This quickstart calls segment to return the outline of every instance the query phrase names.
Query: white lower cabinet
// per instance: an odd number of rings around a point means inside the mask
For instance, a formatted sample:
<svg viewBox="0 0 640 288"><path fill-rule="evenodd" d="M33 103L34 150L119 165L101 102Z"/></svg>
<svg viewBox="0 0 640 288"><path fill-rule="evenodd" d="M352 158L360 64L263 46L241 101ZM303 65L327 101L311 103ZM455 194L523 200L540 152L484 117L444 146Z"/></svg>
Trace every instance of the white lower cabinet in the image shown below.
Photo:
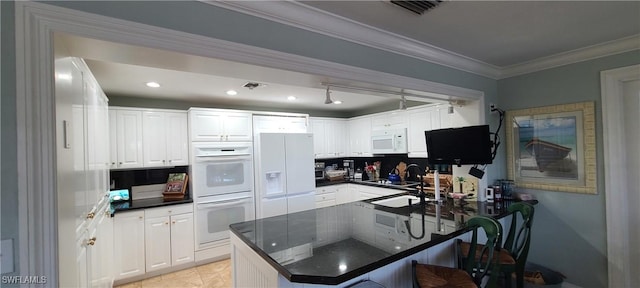
<svg viewBox="0 0 640 288"><path fill-rule="evenodd" d="M138 211L120 212L116 213L114 217L114 259L115 279L117 280L145 274L145 227L144 210L136 210Z"/></svg>
<svg viewBox="0 0 640 288"><path fill-rule="evenodd" d="M114 219L114 256L115 278L118 280L143 275L147 273L188 263L194 262L194 231L193 204L181 204L133 211L116 213Z"/></svg>
<svg viewBox="0 0 640 288"><path fill-rule="evenodd" d="M336 198L337 190L336 186L325 186L327 187L316 188L316 196L315 194L316 202L316 208L320 208L332 206L336 205Z"/></svg>
<svg viewBox="0 0 640 288"><path fill-rule="evenodd" d="M193 208L191 204L179 205L148 209L145 210L145 238L146 272L149 272L194 261L194 235Z"/></svg>

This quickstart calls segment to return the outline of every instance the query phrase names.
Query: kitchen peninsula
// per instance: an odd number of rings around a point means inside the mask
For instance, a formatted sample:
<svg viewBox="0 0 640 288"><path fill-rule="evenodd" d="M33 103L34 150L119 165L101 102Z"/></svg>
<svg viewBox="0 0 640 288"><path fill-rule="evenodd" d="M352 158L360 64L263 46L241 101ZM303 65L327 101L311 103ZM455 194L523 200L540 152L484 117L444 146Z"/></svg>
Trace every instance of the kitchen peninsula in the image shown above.
<svg viewBox="0 0 640 288"><path fill-rule="evenodd" d="M410 261L414 259L442 265L453 265L453 238L467 239L469 230L463 226L467 219L475 215L493 216L505 225L508 202L488 206L487 203L475 202L459 205L446 201L438 206L430 203L423 207L416 201L409 205L385 204L383 200L411 196L406 192L398 194L295 213L234 224L230 225L232 250L233 279L235 287L311 287L325 285L345 287L362 280L373 280L387 287L411 287ZM442 225L435 225L439 219ZM434 217L440 212L441 217Z"/></svg>

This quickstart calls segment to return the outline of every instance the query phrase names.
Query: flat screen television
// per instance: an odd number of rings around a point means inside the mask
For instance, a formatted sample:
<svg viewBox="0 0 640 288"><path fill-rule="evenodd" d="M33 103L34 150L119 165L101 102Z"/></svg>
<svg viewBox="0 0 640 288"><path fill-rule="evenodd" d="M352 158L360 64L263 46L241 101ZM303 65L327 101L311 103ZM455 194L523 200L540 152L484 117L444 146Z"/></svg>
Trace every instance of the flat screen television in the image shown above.
<svg viewBox="0 0 640 288"><path fill-rule="evenodd" d="M426 143L429 164L465 165L476 164L492 164L492 143L489 129L489 125L480 125L478 126L472 126L425 131Z"/></svg>

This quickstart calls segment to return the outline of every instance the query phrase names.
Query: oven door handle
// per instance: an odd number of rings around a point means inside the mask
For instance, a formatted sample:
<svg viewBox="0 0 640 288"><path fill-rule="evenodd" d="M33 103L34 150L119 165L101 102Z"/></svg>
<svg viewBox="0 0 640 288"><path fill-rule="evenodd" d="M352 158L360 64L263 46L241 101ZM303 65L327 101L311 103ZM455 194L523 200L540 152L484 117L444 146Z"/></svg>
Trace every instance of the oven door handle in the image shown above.
<svg viewBox="0 0 640 288"><path fill-rule="evenodd" d="M206 202L197 204L197 208L200 209L211 208L226 207L244 203L247 202L245 199L249 199L252 197L251 196L240 198L224 201Z"/></svg>
<svg viewBox="0 0 640 288"><path fill-rule="evenodd" d="M251 156L251 154L249 153L240 153L236 154L231 154L213 155L195 155L196 158L224 158L241 157Z"/></svg>

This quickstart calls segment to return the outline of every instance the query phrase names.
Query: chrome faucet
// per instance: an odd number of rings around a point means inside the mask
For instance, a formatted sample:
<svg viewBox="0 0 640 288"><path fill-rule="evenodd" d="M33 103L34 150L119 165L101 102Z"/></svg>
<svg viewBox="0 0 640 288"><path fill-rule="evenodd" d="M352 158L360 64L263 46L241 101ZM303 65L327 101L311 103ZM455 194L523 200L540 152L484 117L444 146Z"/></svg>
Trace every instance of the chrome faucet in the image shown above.
<svg viewBox="0 0 640 288"><path fill-rule="evenodd" d="M422 174L418 173L419 179L420 179L419 188L417 192L419 198L422 211L421 215L422 225L422 233L418 236L414 236L411 230L410 220L404 221L408 232L410 236L415 239L423 239L425 235L425 219L426 199L425 201L426 194L424 191L424 183ZM441 229L440 200L435 200L436 210L436 228L439 233ZM417 168L421 171L426 171L417 164L409 164L406 171L408 175L408 173L410 168ZM439 191L434 192L439 194ZM438 181L438 179L435 180Z"/></svg>
<svg viewBox="0 0 640 288"><path fill-rule="evenodd" d="M422 224L422 230L420 236L414 236L411 230L410 219L405 221L405 225L410 236L415 239L423 239L425 235L425 221L424 217L425 217L424 212L426 205L424 187L423 175L419 173L417 174L420 180L419 187L417 193L420 200L420 206L422 210L421 216ZM406 174L410 173L409 172L410 168L417 168L421 171L425 170L416 164L411 164L407 166Z"/></svg>
<svg viewBox="0 0 640 288"><path fill-rule="evenodd" d="M420 203L421 205L425 205L426 201L425 200L426 194L424 191L424 186L423 175L419 173L417 173L418 176L420 181L419 186L417 193L417 194L420 199ZM409 174L410 168L418 168L420 172L421 171L425 171L424 169L419 166L419 165L414 163L407 166L406 171L407 175Z"/></svg>

